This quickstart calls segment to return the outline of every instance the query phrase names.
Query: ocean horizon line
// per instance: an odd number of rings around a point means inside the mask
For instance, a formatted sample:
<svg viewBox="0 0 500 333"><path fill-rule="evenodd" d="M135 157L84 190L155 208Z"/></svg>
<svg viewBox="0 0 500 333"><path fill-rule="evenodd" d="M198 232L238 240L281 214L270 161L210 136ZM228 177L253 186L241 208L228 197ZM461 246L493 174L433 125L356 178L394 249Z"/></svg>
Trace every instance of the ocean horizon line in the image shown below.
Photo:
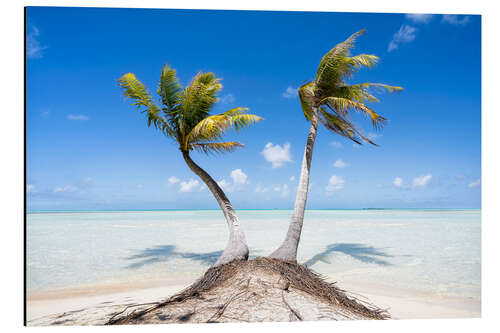
<svg viewBox="0 0 500 333"><path fill-rule="evenodd" d="M90 213L113 212L159 212L166 211L164 212L173 211L221 211L217 208L197 208L193 209L165 208L159 209L77 209L55 210L48 209L40 210L29 210L24 213L28 214L51 213ZM480 208L461 207L463 208L310 208L305 211L381 211L385 210L396 211L409 211L407 210L416 211L450 211L473 210L482 210ZM243 209L236 209L236 211L290 211L294 208L245 208Z"/></svg>

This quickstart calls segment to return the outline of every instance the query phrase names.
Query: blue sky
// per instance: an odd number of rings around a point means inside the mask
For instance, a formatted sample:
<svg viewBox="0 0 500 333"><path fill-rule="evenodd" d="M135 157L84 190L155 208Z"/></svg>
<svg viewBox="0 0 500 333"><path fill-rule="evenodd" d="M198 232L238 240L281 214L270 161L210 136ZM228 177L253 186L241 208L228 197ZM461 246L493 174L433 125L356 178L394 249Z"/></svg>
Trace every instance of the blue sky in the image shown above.
<svg viewBox="0 0 500 333"><path fill-rule="evenodd" d="M163 10L29 7L27 11L27 175L28 210L140 209L191 209L218 208L215 199L187 167L174 143L146 125L145 118L124 99L115 81L125 72L132 72L155 93L163 63L172 64L184 85L199 71L214 71L224 85L215 113L242 105L266 119L236 136L247 147L234 153L215 157L192 153L193 159L222 184L236 209L293 207L308 124L304 119L295 89L313 78L320 59L330 48L361 28L367 28L367 34L358 39L354 53L372 53L382 58L377 68L360 71L351 82L381 82L405 87L401 94L379 94L381 102L372 107L390 121L382 131L374 132L366 121L355 116L357 122L381 147L358 146L320 127L314 153L308 207L317 209L378 207L391 208L480 208L481 202L481 17L477 16L339 13Z"/></svg>

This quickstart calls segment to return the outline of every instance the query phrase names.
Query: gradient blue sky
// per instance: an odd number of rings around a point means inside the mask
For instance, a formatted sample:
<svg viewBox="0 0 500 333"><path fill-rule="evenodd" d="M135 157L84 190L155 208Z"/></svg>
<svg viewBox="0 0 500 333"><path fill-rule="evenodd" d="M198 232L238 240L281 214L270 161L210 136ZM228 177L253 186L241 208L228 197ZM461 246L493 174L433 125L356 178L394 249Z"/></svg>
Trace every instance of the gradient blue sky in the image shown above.
<svg viewBox="0 0 500 333"><path fill-rule="evenodd" d="M213 112L221 112L236 106L244 106L266 119L236 137L248 147L231 154L209 157L193 152L193 158L224 186L235 208L292 208L308 128L294 89L313 78L320 59L330 48L363 27L369 32L358 40L354 53L372 53L382 58L378 67L358 73L351 82L380 82L403 86L406 90L396 95L380 94L381 102L373 107L390 121L383 131L375 133L362 118L355 119L381 147L356 146L320 127L313 158L309 208L479 208L481 204L481 16L276 12L69 8L29 7L27 11L27 186L29 210L41 210L218 208L209 192L186 166L175 144L147 126L144 115L139 113L124 99L115 81L125 72L132 72L155 93L162 64L167 62L177 69L181 82L185 85L197 71L212 71L224 80L221 100Z"/></svg>

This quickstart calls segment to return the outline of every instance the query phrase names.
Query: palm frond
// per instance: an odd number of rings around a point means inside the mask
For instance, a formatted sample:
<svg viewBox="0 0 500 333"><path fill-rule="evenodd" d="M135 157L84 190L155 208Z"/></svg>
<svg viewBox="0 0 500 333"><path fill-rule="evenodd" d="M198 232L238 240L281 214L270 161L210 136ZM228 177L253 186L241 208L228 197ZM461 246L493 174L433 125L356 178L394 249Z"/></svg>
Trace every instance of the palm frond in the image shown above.
<svg viewBox="0 0 500 333"><path fill-rule="evenodd" d="M246 108L238 107L217 115L211 116L210 111L218 100L217 95L222 88L220 81L213 73L198 73L186 88L182 88L176 75L176 71L168 65L164 65L162 71L157 91L162 103L162 108L155 104L151 95L145 86L131 73L126 73L118 80L118 84L123 90L125 97L135 100L132 104L142 112L146 112L148 117L148 126L153 125L165 134L174 138L178 143L181 150L186 152L194 149L205 153L214 152L218 153L229 152L244 145L237 142L223 142L223 134L229 129L240 130L263 119L258 116L246 113Z"/></svg>
<svg viewBox="0 0 500 333"><path fill-rule="evenodd" d="M359 130L348 120L340 115L331 113L327 111L324 107L320 107L320 113L319 121L329 130L337 134L347 138L353 141L358 144L362 145L362 142L365 141L375 146L378 145L367 137Z"/></svg>
<svg viewBox="0 0 500 333"><path fill-rule="evenodd" d="M359 102L364 104L372 102L379 102L379 99L370 93L368 91L368 87L364 84L357 84L353 85L344 85L338 88L336 96Z"/></svg>
<svg viewBox="0 0 500 333"><path fill-rule="evenodd" d="M224 133L230 128L238 131L251 125L261 120L261 117L254 115L245 113L244 111L249 110L247 108L237 107L220 114L207 117L201 120L192 130L189 134L188 143L211 140L221 140Z"/></svg>
<svg viewBox="0 0 500 333"><path fill-rule="evenodd" d="M327 90L331 84L338 82L343 77L349 76L352 72L353 68L349 61L350 49L354 46L355 41L359 36L364 34L366 30L362 29L349 37L349 38L333 47L322 59L319 64L315 80L316 84L320 90ZM355 63L354 59L350 61ZM364 61L368 61L367 57ZM359 58L358 62L362 60Z"/></svg>
<svg viewBox="0 0 500 333"><path fill-rule="evenodd" d="M367 103L379 102L370 89L382 89L392 93L402 90L402 88L378 83L363 83L350 85L346 82L355 72L364 67L370 68L378 64L379 60L378 56L367 54L359 54L354 56L350 54L357 38L365 33L364 29L353 34L344 41L334 46L320 61L314 81L308 83L299 89L299 96L304 114L307 120L314 116L318 116L320 122L329 130L360 144L364 141L374 145L375 143L358 130L349 119L351 111L358 112L367 117L375 129L380 129L387 120L369 107ZM317 114L312 111L318 110Z"/></svg>
<svg viewBox="0 0 500 333"><path fill-rule="evenodd" d="M313 95L314 87L314 82L308 82L300 87L298 90L298 93L301 105L304 115L307 120L311 120L312 108L313 101L314 93Z"/></svg>
<svg viewBox="0 0 500 333"><path fill-rule="evenodd" d="M226 153L234 151L237 148L244 147L244 145L238 142L207 142L203 143L195 143L191 144L192 149L206 154L213 153Z"/></svg>
<svg viewBox="0 0 500 333"><path fill-rule="evenodd" d="M161 99L167 110L164 111L174 111L175 107L179 102L179 98L178 93L182 90L182 86L180 85L178 77L176 75L176 70L172 68L167 64L163 66L162 71L160 78L159 85L157 92Z"/></svg>
<svg viewBox="0 0 500 333"><path fill-rule="evenodd" d="M186 137L191 131L200 121L208 116L211 109L217 101L216 95L222 88L222 84L220 84L220 79L216 78L213 73L198 73L191 82L179 95L180 103L182 107L179 110L182 126L181 131Z"/></svg>
<svg viewBox="0 0 500 333"><path fill-rule="evenodd" d="M337 96L353 100L364 104L372 102L379 102L379 99L367 91L374 89L377 90L384 90L390 93L394 93L403 90L403 88L395 86L390 86L385 84L375 83L360 83L362 84L345 85L341 86L337 91Z"/></svg>
<svg viewBox="0 0 500 333"><path fill-rule="evenodd" d="M166 136L175 136L175 134L167 123L164 118L161 117L159 113L160 109L154 102L146 87L137 79L133 73L126 73L118 80L118 84L123 90L125 97L135 100L132 105L136 106L138 110L147 114L147 125L150 126L153 124L155 128L160 129Z"/></svg>
<svg viewBox="0 0 500 333"><path fill-rule="evenodd" d="M256 115L250 114L243 112L248 110L248 108L239 107L228 110L222 114L230 119L230 126L237 132L250 126L251 125L263 120L263 118Z"/></svg>
<svg viewBox="0 0 500 333"><path fill-rule="evenodd" d="M176 75L176 71L167 64L165 64L162 69L157 92L161 99L163 106L162 111L169 125L175 132L178 139L182 136L180 132L180 117L181 115L179 111L181 108L179 94L182 88Z"/></svg>
<svg viewBox="0 0 500 333"><path fill-rule="evenodd" d="M393 93L398 92L404 90L404 88L397 86L391 86L386 84L365 82L365 83L356 84L350 85L347 87L360 88L365 89L365 90L373 87L379 90L386 91L390 93Z"/></svg>
<svg viewBox="0 0 500 333"><path fill-rule="evenodd" d="M320 102L321 105L325 104L333 111L339 114L346 119L350 110L355 110L362 113L364 115L371 121L373 127L377 129L381 128L384 124L386 122L386 118L382 117L370 108L363 103L358 102L350 99L338 97L327 97Z"/></svg>
<svg viewBox="0 0 500 333"><path fill-rule="evenodd" d="M345 58L345 62L353 67L353 68L358 69L365 67L370 68L374 66L378 63L379 59L377 56L368 54L361 54L354 56Z"/></svg>

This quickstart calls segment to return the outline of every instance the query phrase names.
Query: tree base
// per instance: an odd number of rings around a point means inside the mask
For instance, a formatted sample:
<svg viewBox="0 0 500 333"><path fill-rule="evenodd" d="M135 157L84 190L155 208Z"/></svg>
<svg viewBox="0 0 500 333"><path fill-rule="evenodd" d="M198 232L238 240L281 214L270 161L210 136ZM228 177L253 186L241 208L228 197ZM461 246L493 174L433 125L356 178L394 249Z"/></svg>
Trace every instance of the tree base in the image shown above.
<svg viewBox="0 0 500 333"><path fill-rule="evenodd" d="M296 252L296 247L294 252L294 250L293 250L285 244L284 244L277 249L267 257L272 258L284 261L291 262L296 262L297 253Z"/></svg>
<svg viewBox="0 0 500 333"><path fill-rule="evenodd" d="M107 324L145 324L190 323L247 322L341 320L386 319L391 316L384 310L351 296L331 283L326 282L321 276L306 267L294 263L271 258L258 258L248 261L235 261L208 269L204 276L189 287L163 302L139 311L119 312L109 319Z"/></svg>
<svg viewBox="0 0 500 333"><path fill-rule="evenodd" d="M226 264L236 260L238 261L241 260L247 261L249 254L249 250L245 240L241 241L242 240L230 240L230 244L223 252L214 265L214 267Z"/></svg>

